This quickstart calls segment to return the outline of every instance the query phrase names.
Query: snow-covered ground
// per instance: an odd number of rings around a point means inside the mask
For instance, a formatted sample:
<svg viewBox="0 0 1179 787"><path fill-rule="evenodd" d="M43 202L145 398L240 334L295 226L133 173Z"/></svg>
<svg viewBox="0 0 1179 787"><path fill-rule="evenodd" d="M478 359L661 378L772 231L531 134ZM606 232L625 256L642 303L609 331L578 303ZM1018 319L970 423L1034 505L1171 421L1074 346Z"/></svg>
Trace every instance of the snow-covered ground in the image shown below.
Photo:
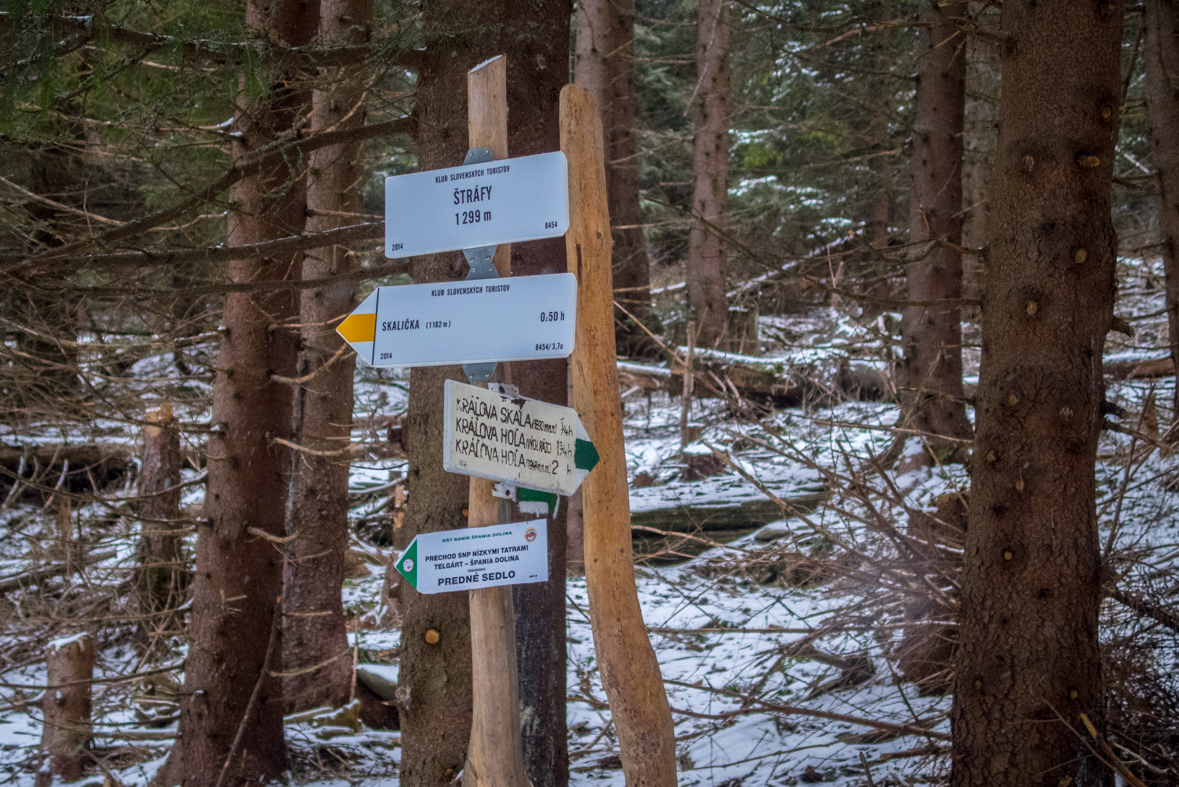
<svg viewBox="0 0 1179 787"><path fill-rule="evenodd" d="M719 787L822 782L837 785L874 785L938 782L947 774L948 697L920 697L912 685L899 680L887 653L900 612L888 587L850 581L796 581L790 569L801 560L834 560L853 551L868 562L887 559L889 545L873 522L887 520L902 529L911 509L932 510L936 497L969 484L961 466L918 471L903 477L866 471L869 458L889 447L896 410L892 404L849 401L818 409L782 409L756 422L741 421L719 400L699 400L692 419L704 428L692 451L724 452L736 468L701 481L681 481L680 401L659 393L625 401L628 470L632 481L631 504L635 513L680 508L694 512L776 497L800 505L779 520L680 563L638 566L639 597L674 712L680 784ZM1169 423L1173 379L1112 384L1107 398L1126 409L1119 422L1137 434L1104 432L1100 446L1099 481L1103 547L1124 583L1174 594L1173 566L1179 554L1178 460L1150 443L1147 398L1154 395L1159 425ZM124 676L182 660L179 644L144 665L120 625L101 629L95 698L95 745L103 766L86 783L145 785L162 762L176 722L147 716L174 712L150 702L176 688L180 672L127 681ZM41 731L39 701L46 679L42 643L66 628L34 590L9 593L11 631L0 636L0 768L14 784L31 787ZM396 784L400 733L365 729L347 709L292 717L287 726L294 782L326 786ZM568 578L568 742L573 784L624 784L617 743L594 655L584 578ZM874 326L861 327L832 308L794 317L762 318L770 358L790 369L805 365L828 374L844 359L882 366L883 350ZM390 551L355 538L355 549L369 556L367 576L347 581L344 600L364 624L351 634L363 662L381 664L394 677L398 631L373 628ZM117 553L66 583L57 578L44 584L54 594L82 593L94 583L125 575L134 558L135 526L118 516L117 494L109 504L87 506L75 515L90 524L105 515L100 547ZM18 573L39 557L39 543L53 524L51 513L23 502L0 509L0 577ZM405 409L407 374L360 371L357 401L358 440L379 441L381 423ZM360 497L365 489L384 489L404 472L404 462L385 460L354 464L351 486L363 502L353 512L357 520L373 514L382 496ZM1134 359L1158 357L1158 319L1146 318L1135 340L1120 341L1110 352ZM1159 673L1174 675L1176 642L1172 634L1156 630L1151 641ZM1129 286L1128 315L1150 315L1162 294ZM1109 608L1106 629L1125 637L1147 625ZM183 503L199 504L200 487L194 483ZM858 680L846 680L847 664L859 665ZM188 468L185 481L199 481L200 472Z"/></svg>

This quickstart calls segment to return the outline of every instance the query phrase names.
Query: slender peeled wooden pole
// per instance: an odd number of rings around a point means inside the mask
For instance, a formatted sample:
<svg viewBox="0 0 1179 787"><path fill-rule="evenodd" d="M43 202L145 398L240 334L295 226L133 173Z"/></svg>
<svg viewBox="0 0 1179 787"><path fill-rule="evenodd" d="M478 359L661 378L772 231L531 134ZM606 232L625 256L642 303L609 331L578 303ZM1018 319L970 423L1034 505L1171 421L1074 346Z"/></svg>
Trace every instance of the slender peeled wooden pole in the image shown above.
<svg viewBox="0 0 1179 787"><path fill-rule="evenodd" d="M620 744L623 769L628 787L675 785L676 777L674 728L659 666L643 623L634 573L629 504L614 334L610 220L607 207L601 123L595 102L583 88L568 84L561 92L561 146L569 161L570 225L566 238L569 271L578 275L578 319L574 353L571 357L575 406L600 455L600 463L582 484L586 576L593 636L602 679Z"/></svg>
<svg viewBox="0 0 1179 787"><path fill-rule="evenodd" d="M463 787L527 787L529 782L524 770L519 707L515 633L516 626L511 586L469 590L472 651L473 705L472 730L463 779ZM497 160L507 158L506 57L498 56L468 73L468 110L469 144L470 148L489 147ZM471 477L467 526L476 527L500 524L501 520L501 500L492 496L493 481ZM501 277L511 276L510 244L497 246L494 262ZM503 364L503 376L507 377L507 365Z"/></svg>

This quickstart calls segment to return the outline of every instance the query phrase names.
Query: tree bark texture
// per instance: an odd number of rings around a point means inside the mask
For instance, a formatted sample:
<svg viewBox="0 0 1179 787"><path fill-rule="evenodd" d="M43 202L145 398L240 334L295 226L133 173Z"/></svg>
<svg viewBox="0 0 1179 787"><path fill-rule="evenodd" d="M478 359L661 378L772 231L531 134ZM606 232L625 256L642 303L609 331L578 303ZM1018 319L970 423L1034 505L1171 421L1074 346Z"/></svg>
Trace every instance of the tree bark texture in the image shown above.
<svg viewBox="0 0 1179 787"><path fill-rule="evenodd" d="M549 581L512 587L516 619L517 670L525 770L533 787L566 787L569 777L566 700L566 599L565 595L566 505L562 504L548 521ZM559 106L561 89L568 81L568 69L550 64L569 62L571 3L567 0L545 0L519 10L508 3L517 24L538 23L530 49L544 45L543 57L524 62L515 62L530 53L514 47L508 51L509 148L513 157L560 150ZM567 404L568 361L564 359L512 362L510 380L524 396L559 405ZM513 276L565 273L563 237L511 245L511 270ZM513 504L511 522L527 520ZM646 272L646 251L640 242L642 272Z"/></svg>
<svg viewBox="0 0 1179 787"><path fill-rule="evenodd" d="M872 33L865 43L870 48L869 73L859 81L860 95L858 99L865 108L866 121L862 129L865 145L870 152L868 167L872 177L863 236L874 249L865 255L860 289L871 299L860 303L860 318L866 321L874 320L887 309L887 302L892 296L892 280L895 275L895 266L886 259L884 254L890 238L891 220L896 193L893 156L889 151L891 145L890 124L894 115L895 85L891 72L892 64L893 29L886 25ZM860 5L867 24L875 24L892 19L892 0L874 0Z"/></svg>
<svg viewBox="0 0 1179 787"><path fill-rule="evenodd" d="M91 761L88 752L91 734L92 679L96 656L94 640L87 634L62 643L51 643L47 656L47 688L42 703L44 721L41 745L42 754L45 758L38 772L36 780L37 787L48 787L51 783L70 782L82 778L84 767Z"/></svg>
<svg viewBox="0 0 1179 787"><path fill-rule="evenodd" d="M972 0L970 7L973 25L966 44L966 98L963 143L964 152L963 171L963 214L962 245L969 249L979 249L988 243L989 206L987 186L994 158L997 133L1000 78L999 9L983 0ZM979 273L978 255L970 255L964 261L964 292L967 298L977 298Z"/></svg>
<svg viewBox="0 0 1179 787"><path fill-rule="evenodd" d="M1123 10L1121 2L1057 0L1007 0L1001 13L1004 44L998 151L991 188L992 237L983 292L982 355L977 401L977 424L962 583L961 636L953 710L953 787L1106 784L1106 769L1084 744L1082 712L1101 730L1104 698L1098 644L1098 609L1102 597L1094 473L1103 394L1101 359L1115 294L1115 233L1110 216L1112 168L1120 102L1120 52Z"/></svg>
<svg viewBox="0 0 1179 787"><path fill-rule="evenodd" d="M730 13L728 0L701 0L698 5L697 80L692 107L694 126L694 184L687 276L690 305L697 325L696 343L701 347L718 348L727 336L728 310L725 282L727 262L727 242L725 238L728 176L728 133L731 111L730 78Z"/></svg>
<svg viewBox="0 0 1179 787"><path fill-rule="evenodd" d="M638 141L635 125L637 99L636 94L634 52L634 0L586 0L578 3L575 82L590 92L601 111L606 155L606 179L613 240L613 266L616 300L638 320L651 328L650 265L643 230L643 217L640 202ZM648 334L620 311L616 311L618 350L623 355L646 354L654 350Z"/></svg>
<svg viewBox="0 0 1179 787"><path fill-rule="evenodd" d="M569 0L546 0L539 5L471 0L432 0L422 9L426 52L419 74L415 108L419 166L424 170L460 165L467 148L467 71L490 58L504 53L508 60L509 147L515 157L552 150L555 116L552 108L567 77ZM400 702L403 753L401 783L407 787L443 787L456 776L465 762L471 723L471 647L467 597L460 593L423 596L402 582L393 591L403 612ZM405 525L408 535L466 527L468 479L441 470L443 384L449 378L466 381L460 367L429 367L412 369L409 407L402 433L409 460ZM512 268L518 275L561 271L560 239L512 246ZM462 255L456 252L413 259L412 274L415 282L454 280L465 274ZM553 731L564 727L564 678L562 661L559 695L548 698L546 708L560 701L560 715L546 731L550 737L531 744L525 730L525 767L534 781L532 746L545 749L556 763L565 755L565 737ZM519 366L542 368L544 375L559 374L564 385L564 361L549 361ZM530 373L525 370L520 379L522 394L531 395ZM432 628L440 633L437 644L428 644L424 635ZM522 701L526 707L533 701L522 687ZM550 671L545 681L552 691L555 679Z"/></svg>
<svg viewBox="0 0 1179 787"><path fill-rule="evenodd" d="M882 248L889 236L891 210L894 197L891 157L885 154L891 142L889 128L893 113L894 83L891 75L893 30L887 26L873 33L872 43L876 73L866 80L869 92L865 99L870 112L865 135L874 155L869 162L869 168L874 177L874 189L865 230L866 239L877 248ZM878 22L892 19L892 0L880 0L868 6L869 20Z"/></svg>
<svg viewBox="0 0 1179 787"><path fill-rule="evenodd" d="M18 423L24 420L42 418L58 419L65 413L77 413L77 398L80 392L77 340L79 300L75 295L46 292L34 278L29 286L8 288L4 298L5 314L19 329L13 330L14 352L7 352L0 413L6 423ZM43 149L33 154L29 190L39 195L53 195L53 199L71 207L80 204L79 193L91 174L82 156L63 145ZM72 226L77 218L55 207L34 203L26 208L31 224L27 246L32 253L63 245L78 229Z"/></svg>
<svg viewBox="0 0 1179 787"><path fill-rule="evenodd" d="M295 536L288 548L283 597L283 694L289 712L327 704L338 708L348 702L351 694L352 666L341 594L349 539L348 457L335 455L349 446L353 413L353 378L356 354L346 350L334 326L356 307L355 285L349 280L301 291L302 346L297 377L306 380L295 389L295 430L307 452L294 452L288 531ZM353 222L347 215L361 212L364 171L360 141L319 148L311 154L307 196L309 232L324 232ZM324 85L312 93L312 133L364 127L363 85L343 68L320 69ZM373 9L372 0L322 0L319 37L324 46L357 46L368 42ZM335 245L307 251L302 264L303 279L322 279L353 270L355 265L348 248Z"/></svg>
<svg viewBox="0 0 1179 787"><path fill-rule="evenodd" d="M162 775L165 784L198 787L252 783L277 778L286 767L281 680L270 673L281 672L281 638L270 631L280 613L284 559L278 545L265 538L284 534L290 453L272 439L292 437L292 397L290 387L271 380L271 375L294 377L298 349L293 331L278 326L295 316L297 300L291 291L227 294L223 311L224 330L216 366L204 521L199 523L185 687L178 738ZM237 245L296 234L304 229L306 196L296 174L299 161L290 161L239 182L232 192L227 243ZM290 74L271 75L272 90L259 100L240 99L233 155L238 160L294 129L303 119L310 99ZM318 30L319 2L254 0L246 6L246 25L257 34L295 46L308 43ZM230 262L227 275L232 282L299 278L301 254L275 258L253 257Z"/></svg>
<svg viewBox="0 0 1179 787"><path fill-rule="evenodd" d="M570 360L574 384L574 404L585 427L600 452L600 462L582 483L586 579L592 630L600 674L618 736L623 770L628 786L664 787L677 783L674 728L657 658L648 637L636 591L620 399L613 393L618 389L618 370L613 338L609 222L598 110L587 91L569 84L561 92L562 148L568 157L570 170L570 228L565 237L569 270L578 276L578 318L575 348Z"/></svg>
<svg viewBox="0 0 1179 787"><path fill-rule="evenodd" d="M137 641L149 649L156 637L172 627L173 615L161 614L176 609L184 602L189 579L182 549L182 538L177 521L180 515L182 457L178 425L170 404L166 402L160 409L146 413L142 462L138 482L142 528L138 551L139 566L135 569L139 616Z"/></svg>
<svg viewBox="0 0 1179 787"><path fill-rule="evenodd" d="M910 242L924 253L924 244L934 240L940 242L926 257L907 265L908 300L923 303L905 307L902 317L903 360L901 365L902 401L906 428L923 433L937 461L964 460L962 443L937 438L969 438L970 426L966 416L962 376L961 327L962 255L954 248L961 243L962 176L965 93L965 32L961 29L968 12L966 0L947 3L922 0L922 21L930 25L922 30L918 62L912 154L912 177Z"/></svg>
<svg viewBox="0 0 1179 787"><path fill-rule="evenodd" d="M1171 358L1179 363L1179 38L1179 14L1173 0L1147 0L1145 4L1145 66L1147 97L1153 155L1159 194L1159 228L1166 283L1166 300ZM1172 406L1179 402L1178 388Z"/></svg>

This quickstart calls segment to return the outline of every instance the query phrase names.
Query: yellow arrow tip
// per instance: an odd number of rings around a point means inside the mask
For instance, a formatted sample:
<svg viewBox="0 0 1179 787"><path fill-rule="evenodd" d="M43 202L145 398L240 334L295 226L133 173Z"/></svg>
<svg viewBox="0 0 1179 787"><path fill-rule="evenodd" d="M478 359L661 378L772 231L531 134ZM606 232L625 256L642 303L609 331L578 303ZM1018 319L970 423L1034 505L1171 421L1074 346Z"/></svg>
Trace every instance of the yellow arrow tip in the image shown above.
<svg viewBox="0 0 1179 787"><path fill-rule="evenodd" d="M376 313L366 313L360 314L354 313L346 318L338 327L338 332L348 343L370 342L375 340L376 320Z"/></svg>

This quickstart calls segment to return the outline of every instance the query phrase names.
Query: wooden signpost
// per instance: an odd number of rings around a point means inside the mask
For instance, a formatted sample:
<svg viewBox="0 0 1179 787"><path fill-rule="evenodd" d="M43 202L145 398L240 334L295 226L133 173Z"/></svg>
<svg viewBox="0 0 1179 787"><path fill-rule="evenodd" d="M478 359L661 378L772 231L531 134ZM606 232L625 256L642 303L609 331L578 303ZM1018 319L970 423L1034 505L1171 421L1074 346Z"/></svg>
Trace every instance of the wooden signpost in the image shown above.
<svg viewBox="0 0 1179 787"><path fill-rule="evenodd" d="M417 537L396 567L421 593L469 589L472 652L473 720L463 787L528 787L522 753L512 584L546 580L544 522L510 523L507 499L538 501L583 490L585 566L595 650L619 741L626 784L662 787L676 784L674 729L660 671L642 619L635 578L614 335L611 234L606 198L601 121L587 91L570 84L561 91L561 153L508 160L506 61L501 55L468 72L470 153L465 167L414 174L389 187L387 254L398 256L462 248L472 268L466 282L381 288L339 326L340 334L372 365L428 365L462 363L469 380L483 387L447 382L446 470L470 475L468 529ZM501 365L497 382L488 387L497 361L570 356L575 410L521 397L512 386L510 366ZM510 241L553 237L565 233L569 273L510 279ZM449 225L445 197L482 204L479 221ZM541 172L533 194L522 176ZM415 209L426 218L405 222ZM422 204L401 211L417 195Z"/></svg>

